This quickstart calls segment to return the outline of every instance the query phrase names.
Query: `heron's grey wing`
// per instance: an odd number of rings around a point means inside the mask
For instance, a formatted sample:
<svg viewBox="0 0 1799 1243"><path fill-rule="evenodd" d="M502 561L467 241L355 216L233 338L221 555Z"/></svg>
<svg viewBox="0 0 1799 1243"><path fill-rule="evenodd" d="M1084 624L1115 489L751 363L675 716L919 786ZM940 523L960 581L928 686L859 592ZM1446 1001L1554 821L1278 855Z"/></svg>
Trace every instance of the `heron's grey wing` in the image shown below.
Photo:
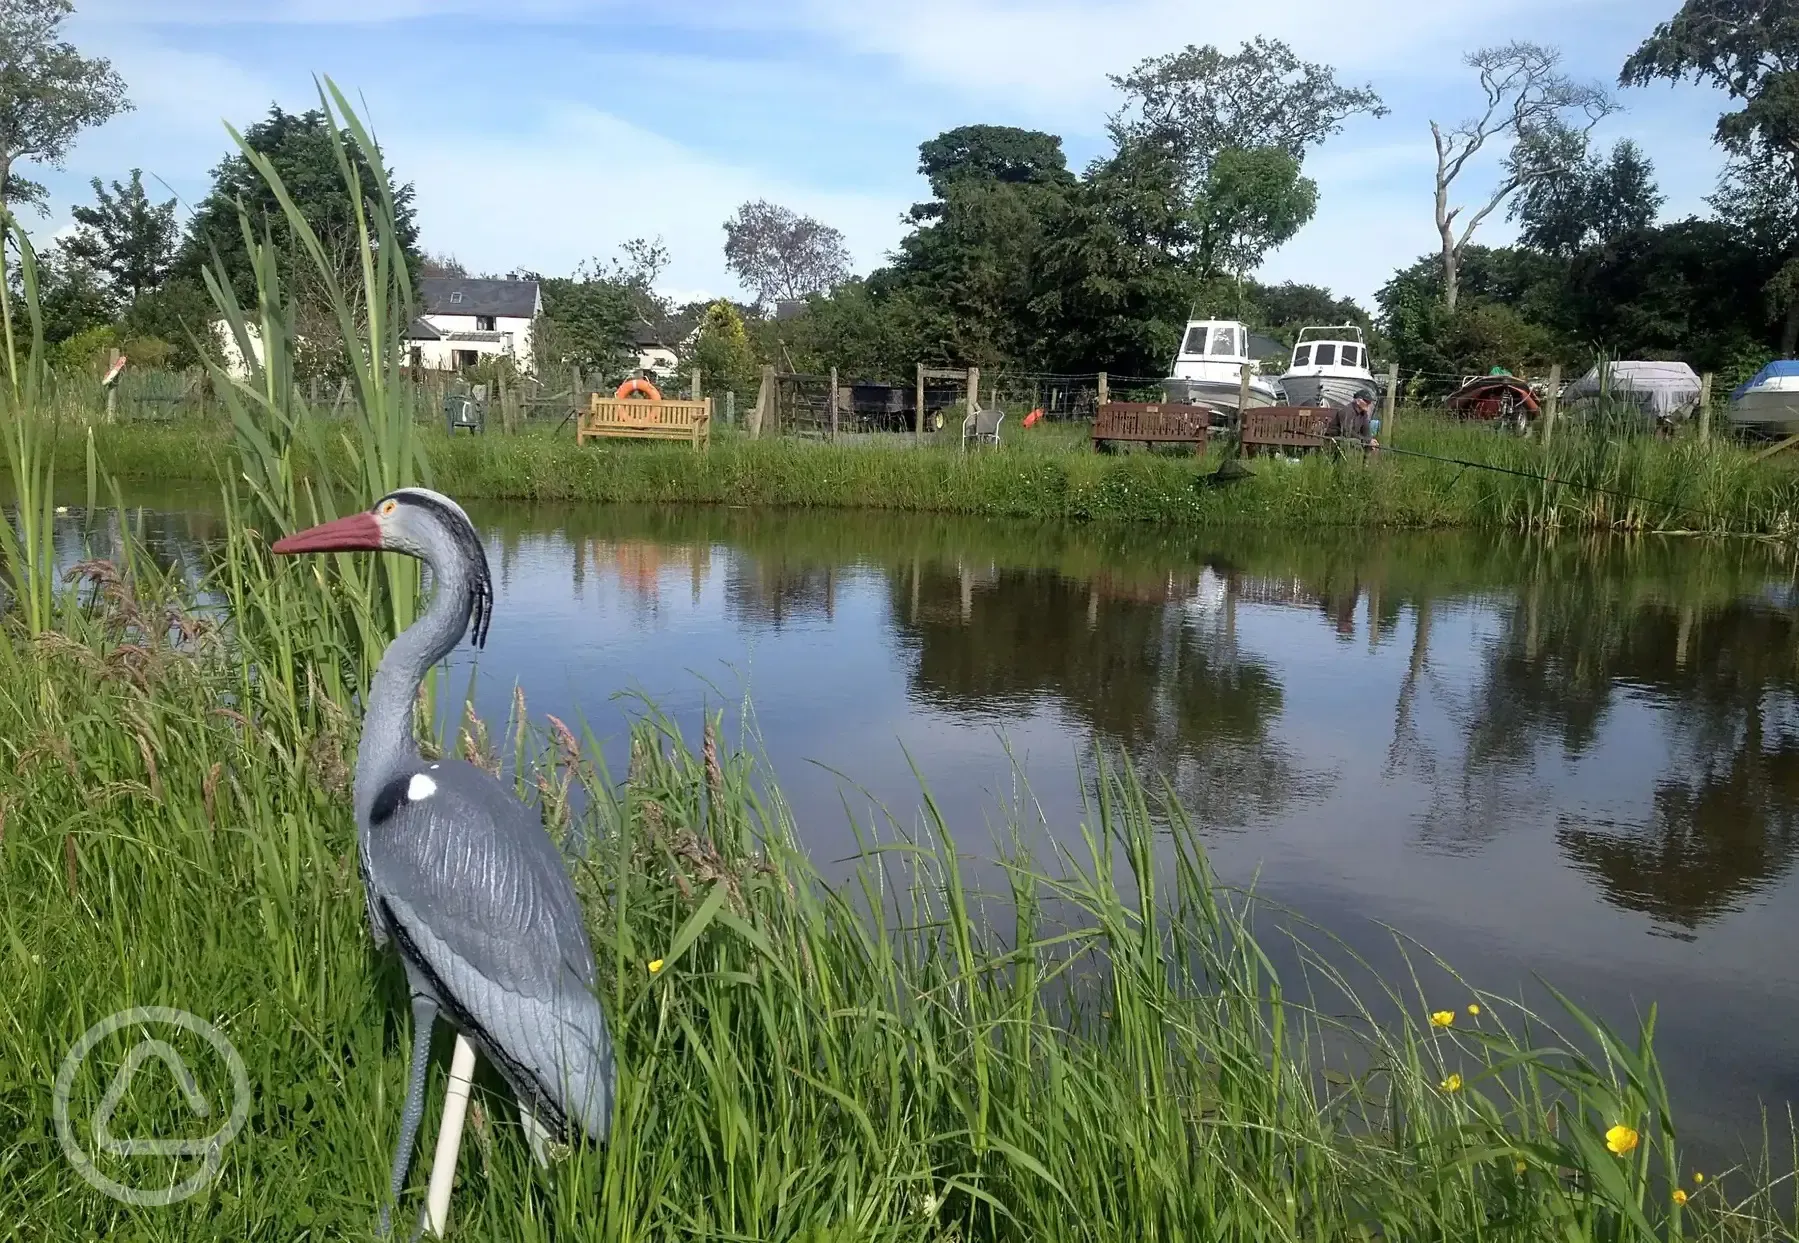
<svg viewBox="0 0 1799 1243"><path fill-rule="evenodd" d="M560 1123L574 1122L595 1138L605 1138L614 1086L613 1054L605 1019L595 996L596 966L580 907L560 852L535 817L490 775L463 763L446 760L412 767L390 779L377 794L366 833L366 871L389 930L415 965L429 977L447 1011L520 1093L531 1092L545 1113Z"/></svg>

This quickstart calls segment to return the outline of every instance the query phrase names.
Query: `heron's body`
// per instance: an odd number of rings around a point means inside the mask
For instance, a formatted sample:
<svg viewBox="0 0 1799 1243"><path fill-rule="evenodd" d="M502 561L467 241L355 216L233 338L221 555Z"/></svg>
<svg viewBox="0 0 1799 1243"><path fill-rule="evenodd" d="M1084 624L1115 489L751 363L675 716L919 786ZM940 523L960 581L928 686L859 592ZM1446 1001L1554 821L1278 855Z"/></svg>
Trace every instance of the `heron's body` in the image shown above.
<svg viewBox="0 0 1799 1243"><path fill-rule="evenodd" d="M529 1127L606 1138L617 1073L607 1026L595 994L596 966L577 897L560 852L536 815L494 777L464 762L421 758L411 732L412 709L425 673L459 643L473 619L476 641L483 642L492 595L484 552L466 515L450 499L422 489L401 489L362 513L278 541L275 552L381 549L410 553L432 568L433 596L426 614L388 646L369 692L354 784L360 863L374 939L397 950L410 982L414 1023L410 1084L392 1171L392 1195L401 1195L423 1109L432 1025L441 1013L494 1066L515 1092Z"/></svg>
<svg viewBox="0 0 1799 1243"><path fill-rule="evenodd" d="M603 1137L608 1125L613 1067L604 1017L595 996L596 969L579 908L559 852L539 823L491 775L459 761L417 762L389 774L375 795L360 846L371 924L377 943L395 943L415 994L431 997L446 1018L498 1069L524 1105L557 1132L566 1132L571 1121L586 1134Z"/></svg>

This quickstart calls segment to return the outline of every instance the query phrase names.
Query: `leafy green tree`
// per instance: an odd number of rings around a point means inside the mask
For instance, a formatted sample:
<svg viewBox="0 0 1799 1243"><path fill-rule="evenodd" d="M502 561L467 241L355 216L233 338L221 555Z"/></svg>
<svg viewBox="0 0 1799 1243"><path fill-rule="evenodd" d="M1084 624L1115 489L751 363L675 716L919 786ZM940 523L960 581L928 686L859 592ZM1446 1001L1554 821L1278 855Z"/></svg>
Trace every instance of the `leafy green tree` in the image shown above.
<svg viewBox="0 0 1799 1243"><path fill-rule="evenodd" d="M240 227L239 205L248 213L253 229L272 240L279 252L294 259L282 269L300 276L301 284L292 291L305 308L323 304L326 292L312 283L313 264L299 261L302 253L286 213L265 178L240 150L227 156L212 171L212 189L196 208L173 266L173 273L203 287L201 273L211 266L215 253L240 301L254 302L255 282ZM243 132L244 143L268 161L317 237L344 285L361 282L355 205L346 190L327 116L318 109L293 114L275 105L266 117ZM412 185L393 185L396 239L412 271L416 272L420 257ZM373 172L347 133L343 143L372 202L379 190Z"/></svg>
<svg viewBox="0 0 1799 1243"><path fill-rule="evenodd" d="M758 382L757 360L742 317L730 303L721 299L706 307L686 374L691 378L691 368L696 366L702 369L702 384L707 392L735 391L740 394L753 393Z"/></svg>
<svg viewBox="0 0 1799 1243"><path fill-rule="evenodd" d="M1199 195L1221 153L1273 147L1302 162L1307 151L1340 132L1349 117L1360 114L1383 117L1388 111L1372 89L1343 87L1330 66L1302 61L1285 42L1259 37L1229 55L1212 46L1189 46L1180 52L1144 60L1128 74L1111 78L1127 99L1110 119L1109 129L1117 149L1147 145L1169 156L1180 170L1179 183L1187 199Z"/></svg>
<svg viewBox="0 0 1799 1243"><path fill-rule="evenodd" d="M1625 63L1620 75L1621 86L1644 86L1653 81L1692 79L1713 84L1743 106L1719 116L1715 140L1736 159L1724 183L1748 190L1752 209L1759 208L1765 218L1754 227L1760 244L1779 244L1763 287L1781 322L1780 351L1789 357L1799 348L1799 21L1790 5L1762 0L1686 0L1672 19L1661 24Z"/></svg>
<svg viewBox="0 0 1799 1243"><path fill-rule="evenodd" d="M124 83L104 58L84 58L72 44L60 38L62 24L75 11L71 0L6 0L0 7L0 208L9 209L22 202L42 207L46 194L44 187L19 175L17 165L28 160L60 168L72 143L83 130L101 124L131 107Z"/></svg>
<svg viewBox="0 0 1799 1243"><path fill-rule="evenodd" d="M1508 209L1510 217L1520 223L1523 246L1568 258L1589 247L1602 246L1619 237L1652 227L1665 200L1656 183L1653 165L1632 141L1620 140L1605 161L1590 152L1559 177L1542 178L1522 187Z"/></svg>
<svg viewBox="0 0 1799 1243"><path fill-rule="evenodd" d="M1291 239L1315 214L1319 197L1316 183L1300 174L1300 160L1280 147L1265 147L1248 150L1232 149L1220 153L1211 165L1195 206L1197 270L1202 281L1226 272L1241 278L1260 264L1267 253Z"/></svg>
<svg viewBox="0 0 1799 1243"><path fill-rule="evenodd" d="M526 274L539 282L544 310L537 329L536 348L540 356L548 360L616 374L627 369L632 331L641 316L632 288L617 281L597 279L583 272L572 278L548 278Z"/></svg>
<svg viewBox="0 0 1799 1243"><path fill-rule="evenodd" d="M1031 313L1038 342L1036 360L1047 369L1073 372L1103 369L1121 374L1164 375L1190 309L1203 292L1184 256L1190 248L1194 221L1181 195L1182 169L1168 154L1143 146L1123 148L1114 158L1094 168L1047 223Z"/></svg>
<svg viewBox="0 0 1799 1243"><path fill-rule="evenodd" d="M193 280L173 277L136 298L125 311L120 326L125 340L153 339L167 343L170 348L165 365L177 370L198 365L203 351L217 349L212 326L218 314L209 293Z"/></svg>
<svg viewBox="0 0 1799 1243"><path fill-rule="evenodd" d="M52 345L84 333L97 326L110 324L118 312L117 302L103 275L64 243L48 247L37 255L39 295L45 341Z"/></svg>
<svg viewBox="0 0 1799 1243"><path fill-rule="evenodd" d="M1372 341L1376 335L1373 319L1365 309L1349 298L1338 298L1328 289L1318 286L1287 282L1277 286L1250 285L1249 300L1256 325L1289 345L1293 344L1300 329L1306 326L1356 324Z"/></svg>
<svg viewBox="0 0 1799 1243"><path fill-rule="evenodd" d="M114 180L110 193L98 177L91 182L96 200L93 206L76 206L72 210L77 232L64 244L69 253L106 275L117 298L128 303L161 285L172 268L178 236L174 197L160 204L152 203L144 189L141 169L132 169L128 186Z"/></svg>
<svg viewBox="0 0 1799 1243"><path fill-rule="evenodd" d="M952 186L965 182L991 182L1065 187L1074 183L1059 136L1007 126L976 124L949 130L921 144L918 171L927 178L937 202L915 205L909 216L915 222L941 217Z"/></svg>

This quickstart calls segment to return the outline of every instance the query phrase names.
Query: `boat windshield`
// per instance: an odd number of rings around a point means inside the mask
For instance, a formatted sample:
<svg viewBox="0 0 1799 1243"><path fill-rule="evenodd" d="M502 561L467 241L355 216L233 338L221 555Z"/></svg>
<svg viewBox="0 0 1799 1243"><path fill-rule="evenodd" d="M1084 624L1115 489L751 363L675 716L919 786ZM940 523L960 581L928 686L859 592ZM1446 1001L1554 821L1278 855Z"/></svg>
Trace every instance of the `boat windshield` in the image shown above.
<svg viewBox="0 0 1799 1243"><path fill-rule="evenodd" d="M1341 364L1347 367L1357 366L1359 359L1357 346L1345 344L1341 348Z"/></svg>
<svg viewBox="0 0 1799 1243"><path fill-rule="evenodd" d="M1316 345L1314 361L1316 365L1323 366L1335 365L1337 347L1333 342Z"/></svg>
<svg viewBox="0 0 1799 1243"><path fill-rule="evenodd" d="M1202 326L1196 326L1189 329L1181 353L1188 355L1202 355L1206 352L1207 329Z"/></svg>
<svg viewBox="0 0 1799 1243"><path fill-rule="evenodd" d="M1211 352L1212 356L1222 356L1231 357L1238 355L1237 342L1237 330L1232 327L1220 327L1214 332Z"/></svg>
<svg viewBox="0 0 1799 1243"><path fill-rule="evenodd" d="M1312 345L1300 345L1295 351L1292 365L1296 368L1310 365L1312 350Z"/></svg>

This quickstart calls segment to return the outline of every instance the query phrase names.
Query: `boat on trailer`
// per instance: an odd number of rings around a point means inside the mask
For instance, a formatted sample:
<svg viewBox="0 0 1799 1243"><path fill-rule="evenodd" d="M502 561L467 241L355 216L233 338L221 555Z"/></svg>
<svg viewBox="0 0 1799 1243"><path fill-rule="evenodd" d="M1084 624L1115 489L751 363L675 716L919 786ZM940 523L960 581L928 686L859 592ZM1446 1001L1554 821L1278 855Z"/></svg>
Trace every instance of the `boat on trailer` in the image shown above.
<svg viewBox="0 0 1799 1243"><path fill-rule="evenodd" d="M1733 426L1783 435L1799 434L1799 360L1782 360L1770 363L1748 381L1732 392L1730 403L1729 416Z"/></svg>
<svg viewBox="0 0 1799 1243"><path fill-rule="evenodd" d="M1242 367L1256 364L1250 353L1250 332L1246 325L1237 321L1188 321L1170 376L1162 382L1167 399L1172 403L1206 405L1228 416L1237 413L1242 393ZM1250 378L1248 405L1249 409L1283 404L1282 394L1276 384L1252 370Z"/></svg>
<svg viewBox="0 0 1799 1243"><path fill-rule="evenodd" d="M1357 391L1378 391L1363 333L1357 325L1305 327L1301 330L1288 370L1278 380L1290 404L1310 407L1346 407Z"/></svg>

